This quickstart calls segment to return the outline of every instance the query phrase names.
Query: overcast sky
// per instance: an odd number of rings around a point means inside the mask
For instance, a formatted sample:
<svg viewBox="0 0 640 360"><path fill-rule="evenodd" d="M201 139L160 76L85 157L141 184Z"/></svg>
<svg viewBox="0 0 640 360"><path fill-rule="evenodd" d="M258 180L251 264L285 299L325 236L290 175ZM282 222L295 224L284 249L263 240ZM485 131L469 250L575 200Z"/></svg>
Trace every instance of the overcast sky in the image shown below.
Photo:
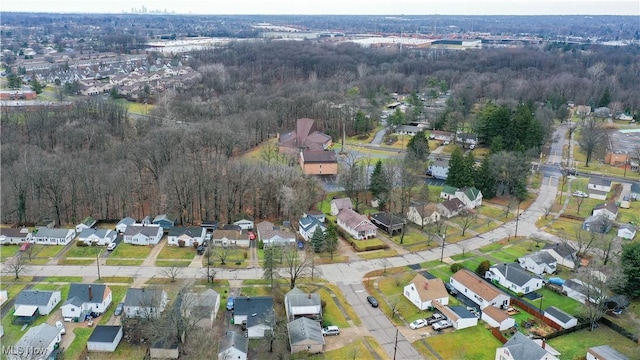
<svg viewBox="0 0 640 360"><path fill-rule="evenodd" d="M140 9L144 5L149 10L166 10L170 12L185 14L299 14L312 15L323 14L386 15L430 15L434 14L451 15L569 15L574 14L597 15L631 15L640 16L640 0L610 0L591 1L569 0L424 0L271 0L155 0L146 2L126 0L28 0L22 1L2 1L0 11L99 13L114 13L131 12L132 8Z"/></svg>

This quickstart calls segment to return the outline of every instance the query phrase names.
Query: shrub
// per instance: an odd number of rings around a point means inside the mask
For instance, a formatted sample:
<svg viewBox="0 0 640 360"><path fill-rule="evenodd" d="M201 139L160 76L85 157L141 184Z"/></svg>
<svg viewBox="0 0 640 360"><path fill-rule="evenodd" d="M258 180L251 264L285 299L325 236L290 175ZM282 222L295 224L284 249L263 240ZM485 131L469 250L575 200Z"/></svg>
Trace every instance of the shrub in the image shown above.
<svg viewBox="0 0 640 360"><path fill-rule="evenodd" d="M450 269L452 273L455 273L464 267L461 264L457 263L453 263L452 265L451 263Z"/></svg>
<svg viewBox="0 0 640 360"><path fill-rule="evenodd" d="M482 277L484 277L485 274L489 269L491 265L489 261L487 260L483 260L478 266L476 270L476 273Z"/></svg>
<svg viewBox="0 0 640 360"><path fill-rule="evenodd" d="M260 249L264 249L264 242L262 240L258 240L258 248Z"/></svg>
<svg viewBox="0 0 640 360"><path fill-rule="evenodd" d="M240 265L243 263L241 261L237 261L236 260L235 265Z"/></svg>
<svg viewBox="0 0 640 360"><path fill-rule="evenodd" d="M180 247L184 247L185 245L185 241L183 240L178 240L178 246Z"/></svg>
<svg viewBox="0 0 640 360"><path fill-rule="evenodd" d="M247 259L248 257L248 252L245 251L243 254L244 259Z"/></svg>
<svg viewBox="0 0 640 360"><path fill-rule="evenodd" d="M89 246L85 243L81 241L79 241L75 244L79 247L86 247Z"/></svg>

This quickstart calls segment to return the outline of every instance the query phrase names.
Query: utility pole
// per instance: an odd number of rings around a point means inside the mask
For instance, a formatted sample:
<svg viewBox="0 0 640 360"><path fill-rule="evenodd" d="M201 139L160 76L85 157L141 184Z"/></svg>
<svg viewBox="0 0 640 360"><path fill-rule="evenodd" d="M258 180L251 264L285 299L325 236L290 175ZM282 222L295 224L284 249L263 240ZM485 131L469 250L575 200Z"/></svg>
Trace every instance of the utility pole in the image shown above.
<svg viewBox="0 0 640 360"><path fill-rule="evenodd" d="M441 257L440 261L443 262L443 257L445 244L446 232L447 228L445 227L444 233L441 237L442 241L441 253Z"/></svg>
<svg viewBox="0 0 640 360"><path fill-rule="evenodd" d="M100 263L99 256L100 252L98 247L96 245L96 252L97 268L98 280L101 280L100 269Z"/></svg>
<svg viewBox="0 0 640 360"><path fill-rule="evenodd" d="M517 238L518 227L519 219L520 214L519 209L521 201L519 199L518 201L516 217L516 221L515 232L514 239Z"/></svg>
<svg viewBox="0 0 640 360"><path fill-rule="evenodd" d="M398 339L398 333L399 329L397 328L396 327L396 332L394 344L394 353L393 360L396 360L397 347Z"/></svg>

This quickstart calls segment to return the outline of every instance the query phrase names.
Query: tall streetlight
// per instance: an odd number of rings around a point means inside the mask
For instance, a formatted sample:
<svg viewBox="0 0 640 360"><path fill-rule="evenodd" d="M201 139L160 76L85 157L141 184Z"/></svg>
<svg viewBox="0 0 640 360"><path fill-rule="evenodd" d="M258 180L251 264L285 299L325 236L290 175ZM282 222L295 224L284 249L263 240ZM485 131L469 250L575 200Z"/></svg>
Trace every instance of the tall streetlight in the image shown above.
<svg viewBox="0 0 640 360"><path fill-rule="evenodd" d="M97 268L98 280L101 280L100 269L100 261L99 256L101 252L98 246L96 246L96 252Z"/></svg>

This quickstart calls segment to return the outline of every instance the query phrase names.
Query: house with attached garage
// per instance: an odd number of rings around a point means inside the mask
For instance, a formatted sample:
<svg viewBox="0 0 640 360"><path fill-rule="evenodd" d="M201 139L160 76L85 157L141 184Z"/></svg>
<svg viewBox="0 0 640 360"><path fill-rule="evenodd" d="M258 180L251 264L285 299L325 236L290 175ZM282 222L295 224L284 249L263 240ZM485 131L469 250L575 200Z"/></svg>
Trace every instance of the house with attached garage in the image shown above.
<svg viewBox="0 0 640 360"><path fill-rule="evenodd" d="M116 229L119 233L123 233L125 232L127 227L136 223L135 219L131 217L126 217L122 219L116 224Z"/></svg>
<svg viewBox="0 0 640 360"><path fill-rule="evenodd" d="M322 303L320 295L317 293L306 293L296 287L286 294L284 298L285 308L287 317L287 321L292 321L300 317L304 317L316 321L322 321Z"/></svg>
<svg viewBox="0 0 640 360"><path fill-rule="evenodd" d="M62 339L60 331L56 326L45 323L29 328L26 332L15 345L9 348L6 354L6 360L12 360L39 359L48 359L57 349ZM28 350L32 352L27 354Z"/></svg>
<svg viewBox="0 0 640 360"><path fill-rule="evenodd" d="M449 168L449 160L437 160L432 163L429 167L427 171L427 175L429 175L436 179L445 180L447 179Z"/></svg>
<svg viewBox="0 0 640 360"><path fill-rule="evenodd" d="M317 217L308 215L305 212L299 219L298 233L307 241L309 241L313 235L318 227L324 233L326 232L327 228L323 221L319 220Z"/></svg>
<svg viewBox="0 0 640 360"><path fill-rule="evenodd" d="M221 337L218 352L218 360L227 360L231 359L236 360L247 360L248 349L249 339L244 336L238 332L234 331L228 331Z"/></svg>
<svg viewBox="0 0 640 360"><path fill-rule="evenodd" d="M485 278L498 283L502 286L518 294L527 294L536 290L541 289L544 285L543 278L526 271L517 263L504 263L493 265L485 274Z"/></svg>
<svg viewBox="0 0 640 360"><path fill-rule="evenodd" d="M562 328L567 329L577 326L577 318L572 316L558 308L553 306L549 306L544 312L544 316L562 327Z"/></svg>
<svg viewBox="0 0 640 360"><path fill-rule="evenodd" d="M437 210L437 205L434 203L417 202L413 202L409 208L406 215L408 220L422 227L431 223L434 223L440 220L441 215Z"/></svg>
<svg viewBox="0 0 640 360"><path fill-rule="evenodd" d="M465 205L460 199L456 198L452 198L436 205L438 212L443 216L448 219L452 217L456 216L465 209Z"/></svg>
<svg viewBox="0 0 640 360"><path fill-rule="evenodd" d="M82 230L87 229L93 228L96 224L97 222L95 219L90 216L89 216L82 220L81 224L76 225L76 230L75 228L76 233L81 233Z"/></svg>
<svg viewBox="0 0 640 360"><path fill-rule="evenodd" d="M337 198L339 199L335 199L331 200L330 205L330 214L334 216L337 216L340 211L347 209L353 209L353 205L351 199L349 198Z"/></svg>
<svg viewBox="0 0 640 360"><path fill-rule="evenodd" d="M575 264L574 259L577 259L577 250L573 248L570 244L566 243L556 243L552 244L548 244L543 247L543 251L545 251L555 259L556 259L558 265L562 265L571 269L575 268Z"/></svg>
<svg viewBox="0 0 640 360"><path fill-rule="evenodd" d="M87 350L95 352L115 352L116 348L123 337L123 330L122 326L116 325L97 325L89 338L87 344Z"/></svg>
<svg viewBox="0 0 640 360"><path fill-rule="evenodd" d="M370 214L370 221L379 228L384 231L391 236L393 236L401 233L406 223L406 222L402 217L386 212L379 212Z"/></svg>
<svg viewBox="0 0 640 360"><path fill-rule="evenodd" d="M241 230L215 230L212 234L212 244L215 246L227 246L250 247L250 237L248 232Z"/></svg>
<svg viewBox="0 0 640 360"><path fill-rule="evenodd" d="M35 314L46 315L50 314L61 300L61 291L30 290L23 290L15 297L14 304L14 316L19 317L23 316L30 317Z"/></svg>
<svg viewBox="0 0 640 360"><path fill-rule="evenodd" d="M129 288L127 291L124 303L124 315L130 318L134 317L139 318L148 319L153 317L158 318L165 308L168 302L167 294L163 289L141 288Z"/></svg>
<svg viewBox="0 0 640 360"><path fill-rule="evenodd" d="M175 226L175 219L174 219L167 214L160 214L153 219L152 223L155 225L159 226L164 229L169 229Z"/></svg>
<svg viewBox="0 0 640 360"><path fill-rule="evenodd" d="M115 241L117 237L116 231L105 229L98 229L88 228L81 231L78 237L78 241L82 242L88 245L95 244L101 246L107 245Z"/></svg>
<svg viewBox="0 0 640 360"><path fill-rule="evenodd" d="M128 226L123 236L124 243L135 245L155 245L159 243L163 235L163 228L159 226L155 225L140 225L136 224L134 225Z"/></svg>
<svg viewBox="0 0 640 360"><path fill-rule="evenodd" d="M475 315L464 306L448 306L442 305L437 302L434 302L434 307L438 310L451 322L453 326L456 330L460 330L466 328L476 326L478 322L478 317Z"/></svg>
<svg viewBox="0 0 640 360"><path fill-rule="evenodd" d="M169 229L167 245L185 247L192 247L197 246L204 243L205 238L206 234L206 229L202 227L173 227Z"/></svg>
<svg viewBox="0 0 640 360"><path fill-rule="evenodd" d="M304 317L302 317L288 323L287 326L290 348L291 348L291 353L306 352L313 354L322 353L324 350L325 340L322 332L322 328L320 323Z"/></svg>
<svg viewBox="0 0 640 360"><path fill-rule="evenodd" d="M450 132L435 130L433 130L430 135L429 138L430 139L444 142L445 141L452 141L454 136L454 134Z"/></svg>
<svg viewBox="0 0 640 360"><path fill-rule="evenodd" d="M426 310L433 306L433 302L437 302L442 305L448 305L449 301L449 296L442 280L438 278L427 279L426 277L421 274L416 274L412 281L404 287L403 295L420 310Z"/></svg>
<svg viewBox="0 0 640 360"><path fill-rule="evenodd" d="M542 275L543 273L552 274L556 272L557 268L557 260L546 251L541 250L535 253L526 255L518 258L518 262L522 268L533 273L537 275Z"/></svg>
<svg viewBox="0 0 640 360"><path fill-rule="evenodd" d="M606 200L607 194L611 191L612 185L612 181L604 178L598 177L591 177L587 187L590 199L591 198L602 200Z"/></svg>
<svg viewBox="0 0 640 360"><path fill-rule="evenodd" d="M251 218L244 218L237 221L233 222L233 224L238 226L243 230L252 230L254 227L254 220Z"/></svg>
<svg viewBox="0 0 640 360"><path fill-rule="evenodd" d="M13 244L21 244L25 242L31 242L32 234L28 228L0 228L0 245Z"/></svg>
<svg viewBox="0 0 640 360"><path fill-rule="evenodd" d="M233 323L237 325L241 325L247 329L248 339L262 339L266 330L271 330L275 315L273 307L273 297L269 296L257 296L255 297L242 296L234 298Z"/></svg>
<svg viewBox="0 0 640 360"><path fill-rule="evenodd" d="M358 240L373 238L377 236L377 227L363 215L360 214L351 209L342 209L337 216L337 225L355 239Z"/></svg>
<svg viewBox="0 0 640 360"><path fill-rule="evenodd" d="M481 320L485 321L489 326L493 327L497 327L501 331L511 328L515 326L515 319L507 314L505 310L492 306L488 306L481 310Z"/></svg>
<svg viewBox="0 0 640 360"><path fill-rule="evenodd" d="M39 227L34 233L32 237L32 242L36 244L47 245L66 245L70 243L76 234L74 229L55 228Z"/></svg>
<svg viewBox="0 0 640 360"><path fill-rule="evenodd" d="M511 299L509 295L506 294L494 286L471 271L466 269L461 269L451 276L450 283L459 293L465 296L475 303L478 304L481 310L488 306L503 307L507 307L510 303Z"/></svg>
<svg viewBox="0 0 640 360"><path fill-rule="evenodd" d="M93 312L99 315L104 313L112 303L112 291L107 285L101 284L87 284L73 283L70 284L68 296L61 308L63 318L76 322L81 322Z"/></svg>

